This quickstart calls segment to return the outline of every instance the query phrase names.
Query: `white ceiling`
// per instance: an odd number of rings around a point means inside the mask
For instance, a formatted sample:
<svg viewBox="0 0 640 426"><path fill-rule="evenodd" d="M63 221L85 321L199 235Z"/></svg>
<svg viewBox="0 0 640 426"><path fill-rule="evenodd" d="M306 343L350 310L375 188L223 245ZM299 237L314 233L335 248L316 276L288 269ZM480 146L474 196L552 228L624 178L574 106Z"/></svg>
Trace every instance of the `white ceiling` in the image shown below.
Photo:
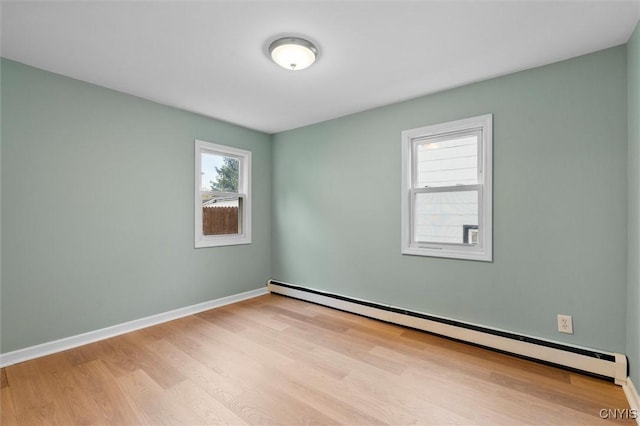
<svg viewBox="0 0 640 426"><path fill-rule="evenodd" d="M507 0L499 1L237 1L159 2L148 1L2 2L1 54L6 58L165 104L270 133L278 132L564 59L626 43L640 17L640 0L564 1ZM279 68L266 56L266 46L279 35L305 35L319 46L319 61L305 71L293 72Z"/></svg>

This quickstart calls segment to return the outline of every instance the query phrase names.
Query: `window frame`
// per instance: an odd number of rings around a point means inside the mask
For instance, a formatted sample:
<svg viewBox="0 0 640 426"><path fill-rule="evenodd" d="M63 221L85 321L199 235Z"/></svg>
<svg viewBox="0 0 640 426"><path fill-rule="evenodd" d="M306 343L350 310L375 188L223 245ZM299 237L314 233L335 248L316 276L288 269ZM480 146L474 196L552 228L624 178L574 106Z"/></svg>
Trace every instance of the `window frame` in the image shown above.
<svg viewBox="0 0 640 426"><path fill-rule="evenodd" d="M252 240L251 233L251 151L195 139L195 170L194 223L194 242L195 248L216 247L234 245L251 244ZM221 195L230 195L237 196L242 199L241 217L238 224L240 229L239 234L203 235L202 198L201 194L202 174L202 153L209 153L238 159L238 193L217 193Z"/></svg>
<svg viewBox="0 0 640 426"><path fill-rule="evenodd" d="M401 250L401 254L493 262L492 241L492 190L493 114L487 114L479 116L402 131L402 155ZM451 243L423 242L414 241L415 199L418 194L425 193L450 192L455 191L478 191L478 237L479 243L475 245ZM481 135L478 139L478 182L474 184L463 184L452 186L417 188L415 184L417 169L417 145L428 139L453 137L472 131L480 131Z"/></svg>

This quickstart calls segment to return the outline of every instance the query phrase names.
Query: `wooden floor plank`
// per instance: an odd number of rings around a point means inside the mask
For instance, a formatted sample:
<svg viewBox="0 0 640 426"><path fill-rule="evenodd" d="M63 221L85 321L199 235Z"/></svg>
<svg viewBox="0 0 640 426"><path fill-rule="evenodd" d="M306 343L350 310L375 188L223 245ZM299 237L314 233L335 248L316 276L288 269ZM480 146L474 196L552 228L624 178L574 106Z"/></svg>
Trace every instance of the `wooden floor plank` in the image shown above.
<svg viewBox="0 0 640 426"><path fill-rule="evenodd" d="M1 425L82 424L394 424L435 424L530 425L603 424L599 410L629 408L621 388L607 382L424 333L281 296L266 295L1 369ZM617 424L633 424L633 419L613 421Z"/></svg>
<svg viewBox="0 0 640 426"><path fill-rule="evenodd" d="M101 414L100 408L94 399L90 396L86 390L77 385L75 375L79 374L79 371L75 369L64 370L53 374L55 378L55 384L60 394L60 399L66 402L65 408L73 420L75 424L99 424L105 422Z"/></svg>
<svg viewBox="0 0 640 426"><path fill-rule="evenodd" d="M348 369L343 366L323 357L319 346L310 341L296 341L281 333L277 335L264 330L244 330L243 335L254 344L261 348L271 348L294 360L288 368L301 368L315 370L322 374L338 379L345 377L349 373Z"/></svg>
<svg viewBox="0 0 640 426"><path fill-rule="evenodd" d="M129 403L121 391L114 376L101 360L98 360L83 364L77 367L79 374L73 375L77 386L90 397L94 400L99 408L103 421L109 424L117 425L128 424L139 424L141 422L134 408Z"/></svg>
<svg viewBox="0 0 640 426"><path fill-rule="evenodd" d="M9 386L4 389L10 389L17 420L21 424L67 424L74 423L67 408L68 401L60 397L53 375L39 369L42 358L9 366L6 369ZM51 361L44 359L44 364L51 365Z"/></svg>
<svg viewBox="0 0 640 426"><path fill-rule="evenodd" d="M8 386L8 381L5 368L0 368L0 389L4 388Z"/></svg>
<svg viewBox="0 0 640 426"><path fill-rule="evenodd" d="M11 389L7 386L0 389L0 425L9 426L18 425L18 422L14 407Z"/></svg>
<svg viewBox="0 0 640 426"><path fill-rule="evenodd" d="M192 347L177 345L163 339L155 343L152 347L157 354L182 370L183 374L203 388L208 393L219 401L224 405L230 405L233 399L243 393L244 387L237 381L228 379L227 371L222 370L222 364L215 359L211 359L206 352L196 351Z"/></svg>
<svg viewBox="0 0 640 426"><path fill-rule="evenodd" d="M194 381L185 381L171 388L169 396L170 399L179 403L197 415L202 420L202 424L231 425L239 425L248 424L242 418L238 416L230 409L221 403L207 392L203 390L200 384Z"/></svg>
<svg viewBox="0 0 640 426"><path fill-rule="evenodd" d="M115 378L116 382L128 404L134 409L141 425L155 425L154 415L148 415L145 411L145 406L143 401L148 397L162 393L163 388L156 383L142 370L136 370L132 372Z"/></svg>

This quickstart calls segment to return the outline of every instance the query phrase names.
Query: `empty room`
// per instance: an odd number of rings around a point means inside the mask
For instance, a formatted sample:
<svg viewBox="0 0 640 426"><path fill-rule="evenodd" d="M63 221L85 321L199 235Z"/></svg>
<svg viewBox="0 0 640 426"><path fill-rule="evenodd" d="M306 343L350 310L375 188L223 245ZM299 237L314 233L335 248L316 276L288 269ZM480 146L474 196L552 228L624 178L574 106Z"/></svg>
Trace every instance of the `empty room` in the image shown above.
<svg viewBox="0 0 640 426"><path fill-rule="evenodd" d="M0 424L5 425L242 425L342 424L347 425L531 425L640 424L640 0L364 1L1 1L0 6L0 379Z"/></svg>

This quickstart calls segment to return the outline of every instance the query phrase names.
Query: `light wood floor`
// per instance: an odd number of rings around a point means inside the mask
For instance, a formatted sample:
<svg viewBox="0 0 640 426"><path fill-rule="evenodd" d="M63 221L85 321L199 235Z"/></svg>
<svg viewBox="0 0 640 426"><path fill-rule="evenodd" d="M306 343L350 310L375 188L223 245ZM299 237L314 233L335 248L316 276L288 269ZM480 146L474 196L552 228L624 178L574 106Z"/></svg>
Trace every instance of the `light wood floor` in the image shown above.
<svg viewBox="0 0 640 426"><path fill-rule="evenodd" d="M38 359L10 366L2 371L1 425L74 424L283 424L290 425L313 424L491 424L559 424L603 424L598 414L602 408L629 408L621 389L613 384L410 330L277 295L268 295ZM617 420L621 424L635 424Z"/></svg>

